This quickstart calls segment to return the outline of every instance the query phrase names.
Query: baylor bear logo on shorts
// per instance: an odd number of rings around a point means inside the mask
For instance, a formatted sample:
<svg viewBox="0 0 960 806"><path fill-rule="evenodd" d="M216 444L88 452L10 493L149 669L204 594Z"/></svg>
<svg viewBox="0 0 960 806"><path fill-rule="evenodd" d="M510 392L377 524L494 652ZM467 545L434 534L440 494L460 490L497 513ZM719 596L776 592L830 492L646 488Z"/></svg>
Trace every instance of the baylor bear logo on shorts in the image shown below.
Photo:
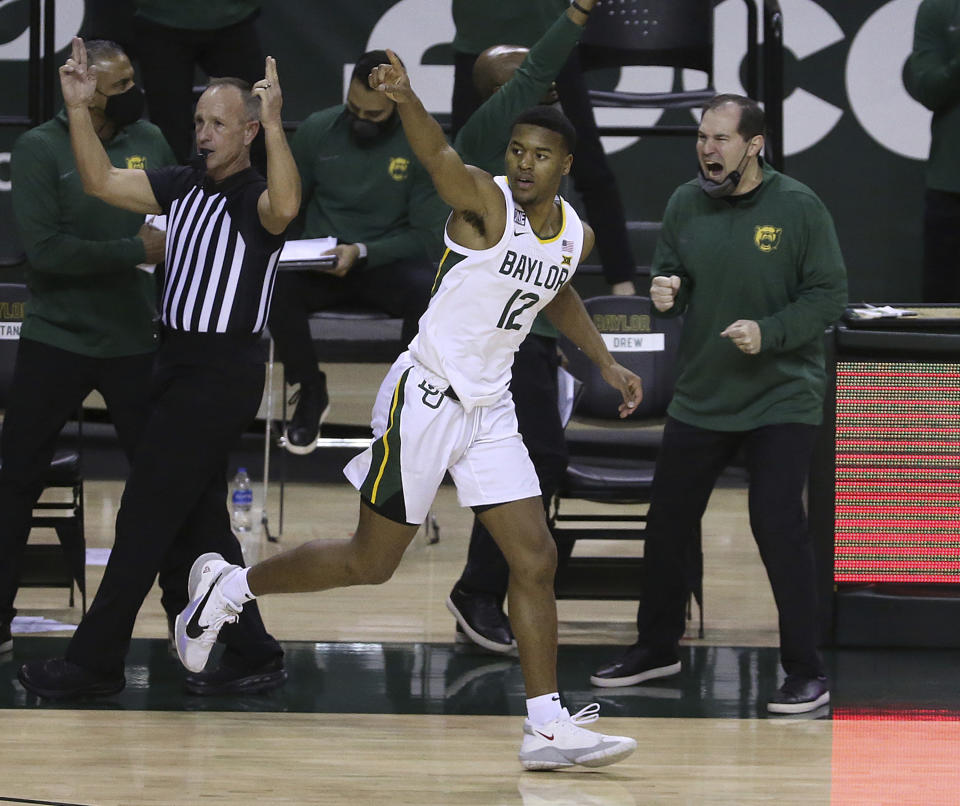
<svg viewBox="0 0 960 806"><path fill-rule="evenodd" d="M769 225L758 225L755 229L754 242L758 249L763 252L771 252L776 250L780 244L782 228L776 227Z"/></svg>
<svg viewBox="0 0 960 806"><path fill-rule="evenodd" d="M126 169L134 169L145 170L147 166L147 161L145 156L137 155L133 155L126 158Z"/></svg>
<svg viewBox="0 0 960 806"><path fill-rule="evenodd" d="M399 182L407 178L410 162L409 158L401 157L395 157L390 160L388 172L392 179Z"/></svg>

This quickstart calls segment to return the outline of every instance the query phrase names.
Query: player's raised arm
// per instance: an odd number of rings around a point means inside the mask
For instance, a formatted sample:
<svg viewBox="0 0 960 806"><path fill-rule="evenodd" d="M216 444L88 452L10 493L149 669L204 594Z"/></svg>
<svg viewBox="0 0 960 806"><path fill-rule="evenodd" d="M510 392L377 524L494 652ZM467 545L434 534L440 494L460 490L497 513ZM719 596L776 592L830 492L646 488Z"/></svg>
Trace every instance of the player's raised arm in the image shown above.
<svg viewBox="0 0 960 806"><path fill-rule="evenodd" d="M407 73L393 51L386 50L391 64L375 67L368 80L371 88L383 92L398 104L398 111L408 141L414 153L429 173L438 193L445 202L458 212L469 212L481 217L502 205L502 195L488 174L465 164L446 139L438 123L428 113L412 88Z"/></svg>
<svg viewBox="0 0 960 806"><path fill-rule="evenodd" d="M86 48L82 39L73 37L71 56L59 70L62 92L69 122L71 144L76 164L86 192L115 206L141 213L157 213L162 212L145 172L139 169L123 169L113 166L93 126L90 110L97 88L96 67L88 65Z"/></svg>

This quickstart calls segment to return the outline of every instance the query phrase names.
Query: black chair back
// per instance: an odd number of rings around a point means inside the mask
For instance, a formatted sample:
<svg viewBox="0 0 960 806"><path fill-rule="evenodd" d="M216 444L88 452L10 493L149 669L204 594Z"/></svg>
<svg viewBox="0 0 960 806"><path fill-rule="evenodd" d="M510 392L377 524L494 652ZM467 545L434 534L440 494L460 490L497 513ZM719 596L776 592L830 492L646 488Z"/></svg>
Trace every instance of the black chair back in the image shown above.
<svg viewBox="0 0 960 806"><path fill-rule="evenodd" d="M584 305L614 358L621 364L640 376L643 382L643 399L631 419L662 418L672 397L676 376L677 355L682 321L678 318L662 318L653 316L650 298L635 296L602 296L585 300ZM596 366L567 339L561 338L561 346L569 362L569 371L583 383L583 389L574 412L576 416L600 419L619 420L618 407L622 399L620 393L605 382Z"/></svg>
<svg viewBox="0 0 960 806"><path fill-rule="evenodd" d="M696 69L712 75L713 61L713 0L599 0L591 14L583 35L580 51L584 70L629 65L652 65Z"/></svg>

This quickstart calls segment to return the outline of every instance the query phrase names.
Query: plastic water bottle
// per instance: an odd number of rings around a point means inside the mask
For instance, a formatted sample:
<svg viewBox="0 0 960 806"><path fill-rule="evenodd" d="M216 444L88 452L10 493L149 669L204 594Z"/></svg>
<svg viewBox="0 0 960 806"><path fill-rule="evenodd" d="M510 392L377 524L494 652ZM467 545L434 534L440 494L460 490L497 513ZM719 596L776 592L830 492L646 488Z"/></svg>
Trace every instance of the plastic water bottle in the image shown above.
<svg viewBox="0 0 960 806"><path fill-rule="evenodd" d="M245 467L240 467L237 472L232 482L231 493L231 512L233 529L237 532L251 532L252 524L251 512L253 501L253 493L249 476Z"/></svg>

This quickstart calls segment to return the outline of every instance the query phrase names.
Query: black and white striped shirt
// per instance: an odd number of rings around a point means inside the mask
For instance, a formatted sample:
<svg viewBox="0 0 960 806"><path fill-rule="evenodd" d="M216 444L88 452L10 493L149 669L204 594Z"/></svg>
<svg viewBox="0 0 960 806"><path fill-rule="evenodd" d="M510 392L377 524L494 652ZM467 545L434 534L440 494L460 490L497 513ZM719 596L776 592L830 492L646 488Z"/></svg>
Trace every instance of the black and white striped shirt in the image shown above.
<svg viewBox="0 0 960 806"><path fill-rule="evenodd" d="M256 205L266 186L265 180L251 167L216 183L194 168L176 166L146 172L156 198L167 217L166 268L160 305L161 323L170 330L194 333L258 334L267 323L279 255L284 241L284 235L274 235L261 226Z"/></svg>

